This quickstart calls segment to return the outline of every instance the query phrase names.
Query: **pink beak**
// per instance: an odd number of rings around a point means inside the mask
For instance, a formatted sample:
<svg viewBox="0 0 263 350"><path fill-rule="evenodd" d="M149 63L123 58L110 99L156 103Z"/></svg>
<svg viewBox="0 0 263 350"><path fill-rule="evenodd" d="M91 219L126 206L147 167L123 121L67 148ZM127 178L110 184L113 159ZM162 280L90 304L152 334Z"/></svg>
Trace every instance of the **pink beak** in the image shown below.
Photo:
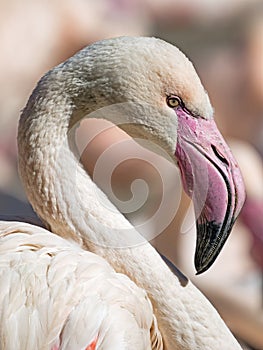
<svg viewBox="0 0 263 350"><path fill-rule="evenodd" d="M231 231L233 225L243 205L245 198L245 193L243 181L239 168L230 150L219 131L213 119L205 119L201 117L194 117L186 110L179 107L176 111L178 118L178 127L177 146L175 154L181 173L184 189L188 195L192 198L195 210L197 233L197 239L195 255L195 266L198 274L207 270L213 263L219 254Z"/></svg>

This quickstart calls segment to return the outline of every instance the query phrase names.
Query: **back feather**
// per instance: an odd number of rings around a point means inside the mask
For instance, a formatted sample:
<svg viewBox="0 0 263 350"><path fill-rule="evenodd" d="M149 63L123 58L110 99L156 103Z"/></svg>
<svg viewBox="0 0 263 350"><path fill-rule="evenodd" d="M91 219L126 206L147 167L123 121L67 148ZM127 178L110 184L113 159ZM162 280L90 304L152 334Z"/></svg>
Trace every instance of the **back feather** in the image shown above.
<svg viewBox="0 0 263 350"><path fill-rule="evenodd" d="M136 349L141 350L154 349L159 350L163 349L162 341L153 312L151 304L144 290L137 287L127 276L115 272L105 260L90 252L85 251L75 244L68 241L41 228L27 224L10 222L0 222L0 346L1 350L28 350L35 349L84 350L96 341L96 350Z"/></svg>

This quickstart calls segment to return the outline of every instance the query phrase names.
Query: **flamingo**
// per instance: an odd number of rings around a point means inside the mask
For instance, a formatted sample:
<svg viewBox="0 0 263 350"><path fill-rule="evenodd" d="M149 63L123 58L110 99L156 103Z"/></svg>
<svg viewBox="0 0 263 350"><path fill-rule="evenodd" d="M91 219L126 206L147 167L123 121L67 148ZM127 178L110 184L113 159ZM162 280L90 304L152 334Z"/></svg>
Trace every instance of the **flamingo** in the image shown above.
<svg viewBox="0 0 263 350"><path fill-rule="evenodd" d="M93 181L78 160L71 132L83 117L101 116L118 124L120 116L126 118L120 127L130 135L153 140L163 147L169 155L177 159L186 192L192 197L198 218L195 263L198 274L208 269L221 251L244 201L243 183L238 167L228 147L216 127L209 99L191 63L176 47L156 38L120 37L94 43L50 71L40 80L21 115L18 131L19 172L27 195L34 209L50 231L32 225L16 222L1 222L1 285L1 349L159 349L241 349L239 345L216 311L198 289L174 267L169 267L159 254L114 206Z"/></svg>

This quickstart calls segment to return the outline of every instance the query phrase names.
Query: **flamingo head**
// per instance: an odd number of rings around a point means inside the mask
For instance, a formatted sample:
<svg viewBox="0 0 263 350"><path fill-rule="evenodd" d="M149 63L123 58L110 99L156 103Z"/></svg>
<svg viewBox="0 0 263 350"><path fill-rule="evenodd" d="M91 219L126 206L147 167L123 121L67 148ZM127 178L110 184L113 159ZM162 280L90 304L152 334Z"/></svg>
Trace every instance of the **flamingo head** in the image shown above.
<svg viewBox="0 0 263 350"><path fill-rule="evenodd" d="M148 106L136 111L136 123L140 122L149 133L164 141L169 152L175 156L181 173L182 181L185 192L192 198L195 210L196 220L197 238L195 256L195 266L198 273L206 271L213 263L221 250L244 203L245 195L242 177L238 166L228 146L219 132L213 117L213 111L208 96L201 83L190 61L175 47L160 40L152 38L139 38L127 40L123 38L119 54L121 56L124 49L123 56L129 71L122 75L122 79L126 78L129 84L128 93L122 92L128 101L134 101ZM147 118L142 117L142 113L147 114ZM122 65L122 72L127 69ZM124 80L122 84L127 85Z"/></svg>
<svg viewBox="0 0 263 350"><path fill-rule="evenodd" d="M138 135L137 125L140 127L140 136L143 132L148 138L157 139L176 160L180 169L184 190L192 198L195 210L197 235L195 258L195 266L198 273L204 272L212 265L222 248L242 207L245 197L243 181L237 164L228 146L218 130L213 117L213 110L208 97L192 64L179 49L161 40L153 38L141 38L121 37L96 43L85 49L77 55L77 59L83 60L87 63L80 65L79 77L86 76L88 71L92 80L92 89L86 89L89 95L83 97L91 102L96 100L96 105L102 106L114 102L118 104L127 103L124 115L129 115L128 120L121 127L134 137ZM72 60L76 62L76 55Z"/></svg>
<svg viewBox="0 0 263 350"><path fill-rule="evenodd" d="M195 257L195 266L198 273L204 272L211 266L220 252L242 207L245 198L243 181L237 164L229 148L218 130L213 117L213 111L207 94L192 64L181 51L174 46L156 38L134 37L122 37L100 41L82 50L74 56L54 69L43 78L37 90L45 89L49 84L49 78L57 83L51 94L56 93L60 85L66 100L70 98L70 106L73 110L71 122L78 121L83 114L98 117L98 109L111 106L101 116L115 122L132 136L144 136L149 139L155 140L177 161L181 174L184 190L192 199L195 206L197 238Z"/></svg>

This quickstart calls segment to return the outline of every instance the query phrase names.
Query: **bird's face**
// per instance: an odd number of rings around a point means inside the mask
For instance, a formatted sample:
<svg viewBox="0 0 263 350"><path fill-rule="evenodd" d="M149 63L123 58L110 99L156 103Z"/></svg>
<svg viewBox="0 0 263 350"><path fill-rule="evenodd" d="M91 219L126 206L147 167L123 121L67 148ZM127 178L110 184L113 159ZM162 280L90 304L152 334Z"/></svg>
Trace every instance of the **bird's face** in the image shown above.
<svg viewBox="0 0 263 350"><path fill-rule="evenodd" d="M212 265L222 248L243 205L245 195L242 177L237 164L228 146L218 130L213 117L213 111L208 97L190 61L177 48L157 40L151 54L150 47L139 56L144 60L144 66L137 81L142 81L141 85L145 86L144 97L148 104L155 105L159 113L159 131L174 148L174 152L181 174L184 190L193 200L196 215L197 239L195 258L195 266L198 273L204 272ZM156 126L156 117L148 123ZM174 137L174 146L170 143Z"/></svg>
<svg viewBox="0 0 263 350"><path fill-rule="evenodd" d="M227 238L243 204L245 195L243 182L238 166L229 148L218 130L213 117L213 111L208 97L190 61L175 47L160 40L152 38L119 38L98 45L97 49L103 49L103 54L111 58L107 62L107 69L102 70L105 86L111 86L112 100L134 102L138 108L133 111L131 121L140 124L147 132L165 142L169 151L176 159L181 172L182 180L185 191L193 200L197 222L197 240L195 256L195 265L198 273L204 272L212 265L222 248Z"/></svg>

